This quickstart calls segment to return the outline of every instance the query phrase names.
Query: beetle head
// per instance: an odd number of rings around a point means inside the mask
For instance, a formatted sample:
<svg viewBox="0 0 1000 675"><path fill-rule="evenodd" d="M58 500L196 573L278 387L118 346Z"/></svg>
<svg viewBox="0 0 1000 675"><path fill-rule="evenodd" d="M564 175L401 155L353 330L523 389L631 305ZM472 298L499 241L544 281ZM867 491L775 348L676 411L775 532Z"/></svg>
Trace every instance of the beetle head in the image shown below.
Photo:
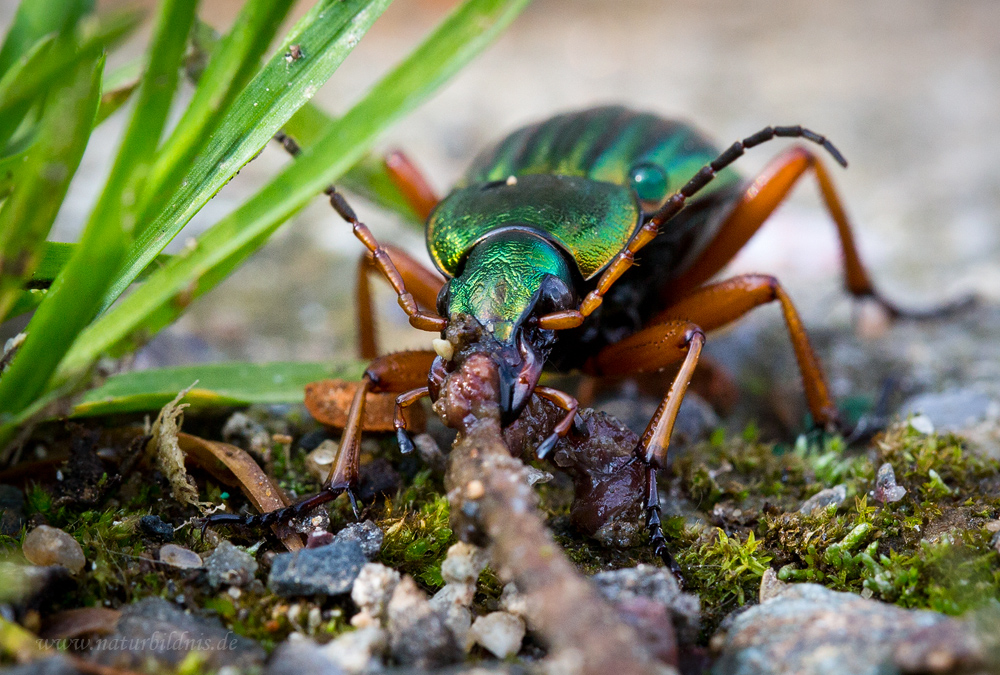
<svg viewBox="0 0 1000 675"><path fill-rule="evenodd" d="M475 324L474 336L457 340L459 346L454 355L457 364L470 353L488 353L497 365L502 423L508 424L517 418L536 386L554 341L554 332L539 329L533 319L542 314L572 307L575 300L571 270L565 255L546 239L520 227L501 230L481 241L472 249L460 274L447 283L439 295L438 310L443 316L452 317L450 324L459 325L455 317L470 316Z"/></svg>

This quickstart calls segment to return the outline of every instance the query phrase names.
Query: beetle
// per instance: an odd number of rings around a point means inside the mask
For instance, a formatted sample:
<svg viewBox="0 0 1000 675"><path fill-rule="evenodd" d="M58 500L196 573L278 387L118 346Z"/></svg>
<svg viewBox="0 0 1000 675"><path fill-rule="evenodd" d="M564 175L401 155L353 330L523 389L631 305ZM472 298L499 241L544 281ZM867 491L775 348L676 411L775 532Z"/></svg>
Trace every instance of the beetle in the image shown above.
<svg viewBox="0 0 1000 675"><path fill-rule="evenodd" d="M848 162L827 138L801 126L768 127L720 151L692 126L615 105L562 114L517 130L478 156L456 187L439 201L413 164L399 152L386 159L389 173L415 210L426 219L426 242L436 273L396 247L382 246L334 187L326 189L332 205L366 248L358 274L358 318L361 354L372 359L350 403L339 451L321 492L287 508L259 515L216 514L208 522L264 526L299 516L347 491L353 503L366 401L370 393L397 392L392 423L402 452L412 451L403 411L425 396L437 401L444 380L472 354L487 354L498 366L502 424L514 422L532 396L548 399L566 413L536 450L543 459L571 428L579 403L569 394L538 384L543 368L621 375L657 371L680 361L680 368L634 451L646 470L645 521L656 553L670 561L660 523L657 472L665 467L673 424L708 333L767 303L779 302L803 380L807 403L815 424L829 431L840 427L840 419L821 368L796 309L782 285L773 276L749 274L707 284L762 225L805 173L814 175L842 246L844 282L850 295L875 301L892 316L932 316L955 307L923 312L903 312L877 292L859 256L847 216L826 167L809 147L798 144L784 151L749 183L729 166L747 150L777 137L800 138L820 146L844 168ZM368 277L378 272L391 284L412 327L439 334L431 350L378 355ZM279 133L278 140L293 154L299 150L293 139ZM460 326L466 342L455 338Z"/></svg>

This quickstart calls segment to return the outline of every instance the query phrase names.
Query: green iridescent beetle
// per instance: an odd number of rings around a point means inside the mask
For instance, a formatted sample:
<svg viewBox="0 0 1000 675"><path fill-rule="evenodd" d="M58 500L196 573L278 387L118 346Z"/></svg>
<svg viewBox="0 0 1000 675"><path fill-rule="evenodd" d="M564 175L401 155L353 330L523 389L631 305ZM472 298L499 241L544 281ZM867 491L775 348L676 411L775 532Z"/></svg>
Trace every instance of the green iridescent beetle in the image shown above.
<svg viewBox="0 0 1000 675"><path fill-rule="evenodd" d="M904 314L878 294L860 261L849 224L826 169L815 154L803 146L790 147L749 183L728 167L749 148L777 137L798 137L820 145L845 167L847 162L826 138L801 127L767 127L720 152L691 126L622 107L603 107L560 115L515 131L476 159L458 186L440 202L411 163L398 153L387 160L389 171L416 211L427 217L427 247L439 276L397 248L380 245L339 193L329 188L332 203L367 248L358 285L361 352L373 360L352 400L339 453L322 492L291 507L258 516L216 515L209 522L266 525L305 513L356 485L366 395L370 392L399 392L392 421L403 452L411 451L403 410L425 396L437 401L444 381L474 354L487 354L499 372L499 401L504 425L516 420L533 394L549 400L566 412L536 452L543 458L572 426L579 403L570 395L538 384L543 368L621 375L655 371L680 361L680 369L635 451L646 467L646 522L655 551L669 561L660 524L656 472L665 465L672 426L708 331L730 323L758 305L779 301L803 378L809 408L818 426L836 429L840 418L795 307L776 278L749 274L706 285L756 231L806 171L814 174L841 241L847 290L854 296L872 298L895 317ZM432 350L378 356L366 277L376 270L391 283L413 327L441 334ZM280 138L292 151L294 142Z"/></svg>

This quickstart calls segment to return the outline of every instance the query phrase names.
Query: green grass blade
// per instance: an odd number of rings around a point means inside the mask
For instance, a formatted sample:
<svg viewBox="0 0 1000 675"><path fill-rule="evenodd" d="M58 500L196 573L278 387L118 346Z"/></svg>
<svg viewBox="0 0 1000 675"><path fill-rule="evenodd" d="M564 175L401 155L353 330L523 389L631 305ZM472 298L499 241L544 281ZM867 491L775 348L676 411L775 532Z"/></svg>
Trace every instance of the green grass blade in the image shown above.
<svg viewBox="0 0 1000 675"><path fill-rule="evenodd" d="M282 47L235 101L207 147L191 167L182 185L155 220L138 235L125 264L104 298L102 307L107 308L181 229L246 163L252 159L274 134L315 92L330 76L376 19L389 4L389 0L321 0L286 37ZM285 58L287 46L298 43L304 57L290 63Z"/></svg>
<svg viewBox="0 0 1000 675"><path fill-rule="evenodd" d="M175 318L191 299L209 290L258 248L278 226L341 175L368 150L380 131L425 99L453 73L483 49L526 5L528 0L467 0L426 40L342 118L333 124L324 136L247 203L208 230L194 246L178 256L123 301L88 328L60 366L55 382L71 379L103 354L123 349L155 332Z"/></svg>
<svg viewBox="0 0 1000 675"><path fill-rule="evenodd" d="M99 18L90 18L81 22L74 40L66 36L57 40L54 35L43 37L7 70L0 80L0 114L6 115L11 108L21 103L33 100L48 89L56 79L60 79L77 63L91 60L97 57L110 45L124 38L138 23L139 15L132 12L114 14Z"/></svg>
<svg viewBox="0 0 1000 675"><path fill-rule="evenodd" d="M240 13L229 33L217 44L205 69L202 73L190 104L161 151L151 172L147 203L141 211L140 221L149 220L148 216L161 208L190 169L192 160L200 152L211 135L223 120L223 115L254 75L265 52L293 4L284 0L249 0Z"/></svg>
<svg viewBox="0 0 1000 675"><path fill-rule="evenodd" d="M132 372L110 377L102 386L86 393L73 409L72 416L77 417L155 411L171 401L182 390L198 382L184 400L196 408L227 406L243 406L261 403L301 403L304 397L304 388L308 383L327 378L354 380L360 379L367 364L359 360L341 363L324 363L290 362L261 364L241 363L202 364Z"/></svg>
<svg viewBox="0 0 1000 675"><path fill-rule="evenodd" d="M81 64L63 86L57 88L40 122L36 140L17 170L20 177L11 194L0 209L0 320L6 317L21 289L35 269L41 257L41 249L81 159L91 133L100 95L100 69L104 67L102 61Z"/></svg>
<svg viewBox="0 0 1000 675"><path fill-rule="evenodd" d="M110 73L105 73L101 103L95 123L95 127L99 125L112 114L118 110L132 95L138 88L141 81L144 64L141 60L135 60L116 69Z"/></svg>
<svg viewBox="0 0 1000 675"><path fill-rule="evenodd" d="M47 241L42 243L40 261L31 276L29 286L36 288L44 288L51 284L71 258L79 244ZM166 254L161 254L142 276L141 274L138 280L143 280L146 276L167 263L173 256Z"/></svg>
<svg viewBox="0 0 1000 675"><path fill-rule="evenodd" d="M71 29L81 17L93 10L94 0L23 0L18 7L15 17L0 49L0 74L4 73L42 37L51 33L64 32Z"/></svg>
<svg viewBox="0 0 1000 675"><path fill-rule="evenodd" d="M125 255L135 215L133 211L163 128L176 85L187 36L194 18L195 0L165 0L161 4L155 33L150 49L150 59L129 124L106 186L85 227L77 250L55 281L29 323L25 342L0 380L0 417L16 413L30 406L43 392L54 370L86 325L93 320L107 287Z"/></svg>

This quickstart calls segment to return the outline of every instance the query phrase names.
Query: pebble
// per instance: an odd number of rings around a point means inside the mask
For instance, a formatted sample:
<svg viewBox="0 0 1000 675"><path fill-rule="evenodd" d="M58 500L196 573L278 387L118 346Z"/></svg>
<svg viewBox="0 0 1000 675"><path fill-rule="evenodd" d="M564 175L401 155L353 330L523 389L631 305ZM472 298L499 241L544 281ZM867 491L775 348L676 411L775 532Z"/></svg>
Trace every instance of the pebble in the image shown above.
<svg viewBox="0 0 1000 675"><path fill-rule="evenodd" d="M255 421L243 412L236 412L230 416L223 426L222 435L225 442L238 446L258 457L265 456L272 444L271 434L259 423Z"/></svg>
<svg viewBox="0 0 1000 675"><path fill-rule="evenodd" d="M367 626L360 629L342 634L322 648L325 657L343 671L352 675L360 675L364 673L381 672L384 666L383 659L387 652L389 644L388 633L379 626Z"/></svg>
<svg viewBox="0 0 1000 675"><path fill-rule="evenodd" d="M151 663L173 671L188 658L190 652L198 648L200 669L210 673L226 666L247 669L262 665L267 653L254 641L228 630L216 619L208 619L185 613L182 609L159 597L150 597L133 604L124 606L114 634L100 640L87 656L102 665L123 669L148 669Z"/></svg>
<svg viewBox="0 0 1000 675"><path fill-rule="evenodd" d="M473 640L499 659L505 659L518 653L526 631L525 623L521 618L511 613L503 611L497 611L477 618L473 623L470 630L470 634Z"/></svg>
<svg viewBox="0 0 1000 675"><path fill-rule="evenodd" d="M267 585L272 592L285 597L309 595L320 595L333 596L343 594L350 591L361 569L367 561L358 542L348 541L346 542L334 542L328 545L310 549L306 548L294 553L283 553L274 557Z"/></svg>
<svg viewBox="0 0 1000 675"><path fill-rule="evenodd" d="M163 542L171 542L174 538L174 530L173 525L162 520L159 516L153 515L146 515L141 518L139 522L141 528L144 533Z"/></svg>
<svg viewBox="0 0 1000 675"><path fill-rule="evenodd" d="M874 500L880 503L888 503L900 501L905 495L907 491L906 488L897 484L893 468L891 464L887 462L880 466L877 472L875 489L870 493Z"/></svg>
<svg viewBox="0 0 1000 675"><path fill-rule="evenodd" d="M81 572L87 563L81 546L74 538L63 530L45 525L40 525L27 534L22 545L22 551L29 562L39 566L61 565L74 574Z"/></svg>
<svg viewBox="0 0 1000 675"><path fill-rule="evenodd" d="M225 539L216 548L213 552L205 561L208 583L213 589L217 589L224 585L237 586L243 586L253 580L258 568L258 564L254 558Z"/></svg>
<svg viewBox="0 0 1000 675"><path fill-rule="evenodd" d="M341 675L346 672L329 657L326 647L321 647L311 640L290 638L279 645L272 654L265 671L266 675Z"/></svg>
<svg viewBox="0 0 1000 675"><path fill-rule="evenodd" d="M696 596L683 593L672 573L664 568L641 564L636 567L598 573L590 578L600 593L610 601L617 604L634 597L646 597L665 606L670 613L677 635L678 641L682 644L694 643L697 639L700 628L700 602Z"/></svg>
<svg viewBox="0 0 1000 675"><path fill-rule="evenodd" d="M903 403L900 409L901 416L914 415L926 417L933 428L943 431L960 431L971 427L986 419L990 411L992 402L988 395L969 389L951 389L946 391L924 393L912 397Z"/></svg>
<svg viewBox="0 0 1000 675"><path fill-rule="evenodd" d="M714 675L878 675L901 672L978 672L985 665L986 651L974 635L972 624L926 610L908 610L848 593L831 591L817 584L791 584L762 603L730 617L727 630L711 640L721 653L712 670Z"/></svg>
<svg viewBox="0 0 1000 675"><path fill-rule="evenodd" d="M925 415L916 415L908 418L908 425L915 431L924 435L931 435L936 431L933 423L929 417Z"/></svg>
<svg viewBox="0 0 1000 675"><path fill-rule="evenodd" d="M161 562L177 567L191 569L199 568L203 566L203 562L200 556L196 553L186 548L172 544L167 544L160 548L159 554L159 558Z"/></svg>
<svg viewBox="0 0 1000 675"><path fill-rule="evenodd" d="M798 511L804 514L810 514L817 509L824 509L830 506L835 506L839 507L846 499L847 495L846 485L842 484L822 490L803 502Z"/></svg>
<svg viewBox="0 0 1000 675"><path fill-rule="evenodd" d="M432 607L426 594L418 587L411 577L405 576L397 585L386 609L387 613L390 649L393 658L401 664L428 669L456 662L465 654L446 624L443 616Z"/></svg>
<svg viewBox="0 0 1000 675"><path fill-rule="evenodd" d="M400 573L393 569L378 563L368 563L362 567L353 585L351 592L352 600L361 612L350 620L353 625L359 626L383 619L387 605L401 579Z"/></svg>
<svg viewBox="0 0 1000 675"><path fill-rule="evenodd" d="M24 505L25 507L24 496L21 490L14 486L4 484L0 486L0 534L8 536L15 536L19 533L25 522Z"/></svg>
<svg viewBox="0 0 1000 675"><path fill-rule="evenodd" d="M377 557L381 549L384 538L384 532L371 520L367 520L360 523L351 523L336 533L333 540L339 542L354 541L359 544L365 557L370 561Z"/></svg>
<svg viewBox="0 0 1000 675"><path fill-rule="evenodd" d="M481 573L488 563L488 555L484 549L464 542L460 542L449 547L441 568L441 575L446 584L470 585L475 586Z"/></svg>
<svg viewBox="0 0 1000 675"><path fill-rule="evenodd" d="M335 460L339 448L339 444L332 440L324 440L314 449L308 453L305 459L306 468L310 475L318 481L325 482L329 475L332 465Z"/></svg>

